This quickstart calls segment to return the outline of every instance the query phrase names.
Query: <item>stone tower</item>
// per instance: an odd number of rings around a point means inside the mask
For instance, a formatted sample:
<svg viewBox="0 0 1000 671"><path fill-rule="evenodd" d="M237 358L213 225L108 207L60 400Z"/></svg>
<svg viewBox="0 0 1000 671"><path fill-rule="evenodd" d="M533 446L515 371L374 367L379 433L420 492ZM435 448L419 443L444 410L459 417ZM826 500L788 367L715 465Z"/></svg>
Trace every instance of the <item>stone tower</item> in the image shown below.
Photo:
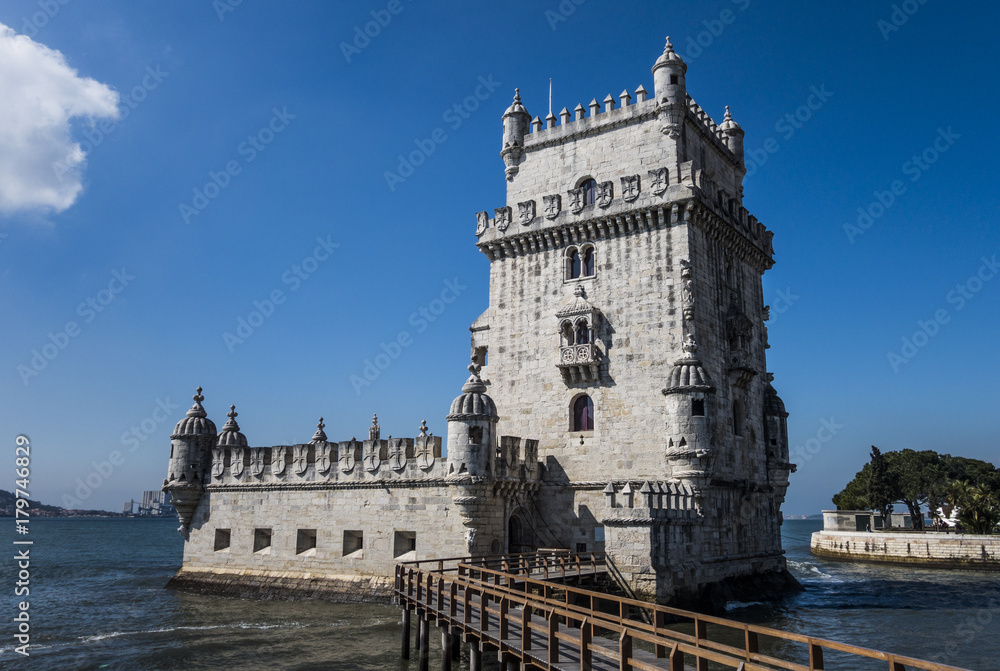
<svg viewBox="0 0 1000 671"><path fill-rule="evenodd" d="M720 126L687 94L687 67L668 40L653 68L654 97L643 88L591 102L546 118L531 118L518 92L503 117L502 149L507 195L503 206L477 214L477 246L490 260L490 306L472 326L472 354L499 414L498 433L538 436L544 483L528 521L536 545L607 550L639 594L666 600L724 585L737 588L747 577L765 575L787 583L779 529L789 471L784 409L766 375L766 317L761 278L773 264L772 234L743 207L744 133L727 108Z"/></svg>
<svg viewBox="0 0 1000 671"><path fill-rule="evenodd" d="M209 419L202 405L202 388L198 387L193 397L194 403L183 418L177 423L171 436L171 452L168 471L162 490L171 494L171 501L177 511L181 524L180 531L187 537L193 515L204 493L204 484L210 460L211 451L216 441L216 427L213 421Z"/></svg>

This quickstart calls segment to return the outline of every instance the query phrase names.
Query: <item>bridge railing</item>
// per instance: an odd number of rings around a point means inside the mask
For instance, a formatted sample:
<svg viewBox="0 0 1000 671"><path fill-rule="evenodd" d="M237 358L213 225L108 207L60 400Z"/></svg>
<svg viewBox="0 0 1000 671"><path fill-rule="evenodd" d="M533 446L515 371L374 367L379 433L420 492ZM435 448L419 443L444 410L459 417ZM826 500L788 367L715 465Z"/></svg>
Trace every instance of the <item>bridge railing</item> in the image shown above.
<svg viewBox="0 0 1000 671"><path fill-rule="evenodd" d="M532 649L531 632L540 632L547 643L545 651L549 665L559 662L559 641L569 644L584 662L580 668L589 668L594 655L612 660L622 669L685 671L685 662L694 662L697 671L708 671L709 667L750 671L818 671L826 669L826 656L856 660L840 668L860 669L858 664L887 663L890 671L964 671L959 668L814 637L744 623L560 584L477 565L465 558L454 558L452 568L427 561L398 564L396 571L396 594L403 608L419 610L427 616L481 637L493 637L503 653L512 622L520 626L522 656ZM653 665L633 654L639 649L648 649L660 663ZM781 648L782 658L764 653L762 649ZM478 629L471 629L474 612L478 610ZM422 568L419 564L434 564L434 568Z"/></svg>

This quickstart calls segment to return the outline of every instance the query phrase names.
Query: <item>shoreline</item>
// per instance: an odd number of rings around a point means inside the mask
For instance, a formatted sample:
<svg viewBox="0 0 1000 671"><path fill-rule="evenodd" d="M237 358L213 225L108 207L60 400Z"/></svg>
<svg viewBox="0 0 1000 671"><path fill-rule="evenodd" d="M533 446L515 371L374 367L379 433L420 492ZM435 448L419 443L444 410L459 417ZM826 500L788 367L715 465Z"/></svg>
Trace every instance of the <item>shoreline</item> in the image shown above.
<svg viewBox="0 0 1000 671"><path fill-rule="evenodd" d="M979 535L942 532L928 532L918 533L823 531L816 531L811 535L810 550L812 555L828 560L903 565L925 568L987 572L1000 571L1000 535Z"/></svg>

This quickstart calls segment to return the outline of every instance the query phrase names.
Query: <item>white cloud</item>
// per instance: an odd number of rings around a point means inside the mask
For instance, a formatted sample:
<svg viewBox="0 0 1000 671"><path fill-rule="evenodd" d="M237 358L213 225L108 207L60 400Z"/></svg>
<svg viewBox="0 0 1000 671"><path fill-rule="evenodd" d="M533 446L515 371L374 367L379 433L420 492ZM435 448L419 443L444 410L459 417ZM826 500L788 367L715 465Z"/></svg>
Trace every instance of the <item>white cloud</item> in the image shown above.
<svg viewBox="0 0 1000 671"><path fill-rule="evenodd" d="M84 149L72 139L71 120L77 117L89 125L103 119L118 119L119 95L109 87L91 78L80 77L76 70L69 66L60 52L49 48L0 24L0 213L8 214L20 211L63 211L72 205L83 189L82 174L86 159Z"/></svg>

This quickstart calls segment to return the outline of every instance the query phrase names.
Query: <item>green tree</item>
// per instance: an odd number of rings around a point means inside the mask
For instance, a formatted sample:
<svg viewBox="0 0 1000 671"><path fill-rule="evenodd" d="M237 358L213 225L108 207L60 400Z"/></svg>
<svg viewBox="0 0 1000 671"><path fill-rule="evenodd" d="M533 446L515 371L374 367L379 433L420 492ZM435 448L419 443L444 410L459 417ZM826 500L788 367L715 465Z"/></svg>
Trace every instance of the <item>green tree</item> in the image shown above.
<svg viewBox="0 0 1000 671"><path fill-rule="evenodd" d="M932 450L918 451L905 449L898 452L888 452L884 454L890 472L897 486L898 499L907 506L915 530L923 530L923 517L922 506L947 485L945 470L941 466L941 456Z"/></svg>
<svg viewBox="0 0 1000 671"><path fill-rule="evenodd" d="M870 506L882 514L884 529L891 528L891 517L894 502L900 499L899 492L898 479L893 471L889 467L888 461L879 449L871 445L870 470L867 491L867 500Z"/></svg>
<svg viewBox="0 0 1000 671"><path fill-rule="evenodd" d="M993 490L985 483L973 484L968 481L957 481L952 483L948 493L949 499L958 509L957 516L961 525L976 534L991 534L1000 521L1000 494Z"/></svg>
<svg viewBox="0 0 1000 671"><path fill-rule="evenodd" d="M868 480L871 468L869 464L865 464L862 470L857 473L854 479L849 482L842 491L832 497L833 502L839 510L869 510L870 506L868 502Z"/></svg>

